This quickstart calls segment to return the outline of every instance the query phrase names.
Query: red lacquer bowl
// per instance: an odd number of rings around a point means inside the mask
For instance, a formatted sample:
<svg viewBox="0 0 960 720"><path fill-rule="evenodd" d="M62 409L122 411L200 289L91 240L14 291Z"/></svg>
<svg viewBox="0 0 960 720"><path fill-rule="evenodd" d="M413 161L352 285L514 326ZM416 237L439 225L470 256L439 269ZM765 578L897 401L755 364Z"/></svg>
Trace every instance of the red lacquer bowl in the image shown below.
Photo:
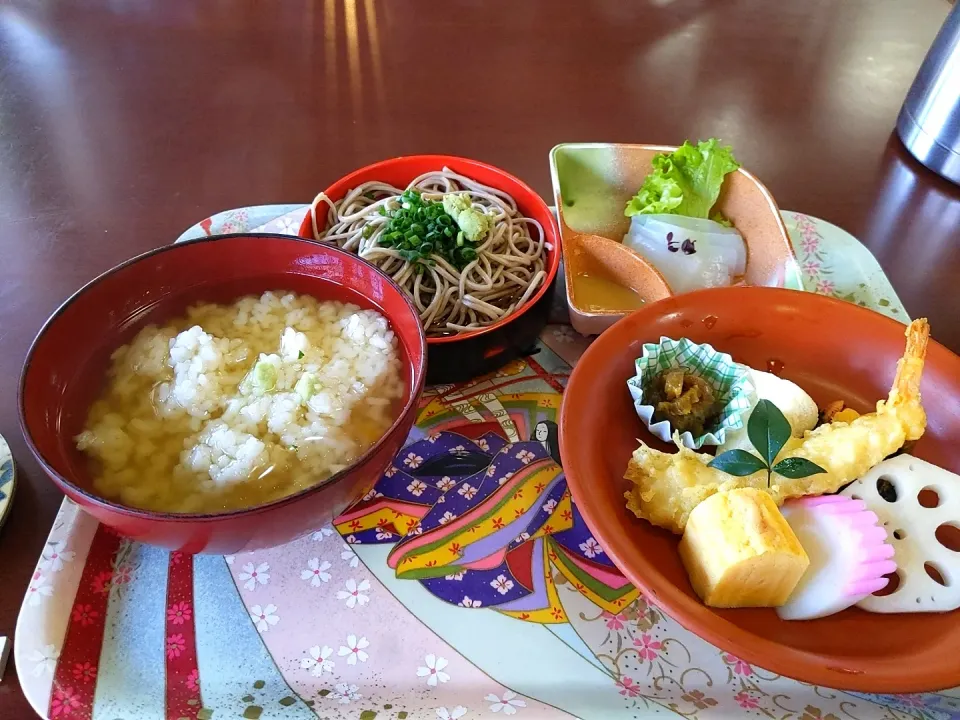
<svg viewBox="0 0 960 720"><path fill-rule="evenodd" d="M877 400L886 397L905 344L903 324L850 303L809 293L771 288L743 287L700 291L658 301L619 321L599 337L581 357L568 383L561 412L560 441L564 470L579 510L610 558L657 605L686 628L732 654L765 669L814 684L866 692L921 692L960 685L960 613L883 615L852 608L829 617L808 621L782 621L773 609L713 609L702 604L693 591L677 551L679 537L635 517L626 507L623 495L630 483L622 477L639 438L661 450L670 450L648 433L636 413L626 383L645 342L658 342L661 336L706 343L757 369L783 368L777 373L803 387L821 407L838 398L861 413L874 411ZM916 456L960 474L960 358L933 341L929 344L921 391L928 418L927 431L912 451Z"/></svg>
<svg viewBox="0 0 960 720"><path fill-rule="evenodd" d="M544 283L528 302L512 314L489 326L448 336L428 338L429 366L428 384L461 382L496 369L513 359L530 351L548 320L553 294L553 289L561 257L558 231L552 211L538 194L516 177L494 166L474 160L444 155L417 155L392 158L363 167L338 180L323 191L334 202L343 198L348 191L365 182L378 180L402 189L421 174L448 167L455 172L512 195L522 215L537 220L543 227L545 239L549 246L545 268L547 275ZM314 240L312 217L308 211L299 230L300 237Z"/></svg>
<svg viewBox="0 0 960 720"><path fill-rule="evenodd" d="M29 350L21 377L19 397L20 421L27 443L48 475L73 500L103 523L136 540L186 552L233 553L281 544L328 523L374 484L402 446L415 419L426 371L426 342L415 308L398 286L376 268L347 252L286 236L263 234L221 236L164 247L134 258L96 278L65 302L45 324ZM170 514L133 509L98 496L92 489L87 459L75 447L73 438L82 429L89 406L103 387L110 354L147 324L161 322L182 313L188 305L198 301L231 302L243 295L286 289L320 299L347 301L384 313L399 339L406 383L402 412L384 436L355 463L322 483L285 498L248 509L214 514Z"/></svg>

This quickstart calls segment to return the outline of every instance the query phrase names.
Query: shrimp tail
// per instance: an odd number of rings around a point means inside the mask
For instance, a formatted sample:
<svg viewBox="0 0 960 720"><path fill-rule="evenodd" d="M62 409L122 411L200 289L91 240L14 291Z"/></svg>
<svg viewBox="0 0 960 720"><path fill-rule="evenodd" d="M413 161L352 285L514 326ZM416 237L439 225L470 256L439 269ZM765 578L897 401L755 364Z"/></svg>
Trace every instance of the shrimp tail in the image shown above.
<svg viewBox="0 0 960 720"><path fill-rule="evenodd" d="M904 355L898 362L896 375L887 402L888 407L896 407L920 402L920 384L930 331L928 320L923 317L912 322L905 332L907 340Z"/></svg>

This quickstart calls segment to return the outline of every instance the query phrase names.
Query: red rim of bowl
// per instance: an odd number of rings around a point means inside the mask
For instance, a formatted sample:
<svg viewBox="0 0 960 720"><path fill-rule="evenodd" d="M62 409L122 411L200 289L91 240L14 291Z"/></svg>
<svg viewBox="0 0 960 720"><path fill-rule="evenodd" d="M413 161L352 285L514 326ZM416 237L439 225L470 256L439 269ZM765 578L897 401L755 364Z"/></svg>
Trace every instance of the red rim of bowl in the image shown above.
<svg viewBox="0 0 960 720"><path fill-rule="evenodd" d="M504 176L515 182L534 197L549 218L549 226L544 227L544 241L552 246L548 251L547 277L535 294L520 308L493 324L476 330L465 331L454 335L427 338L427 345L456 342L491 332L507 324L524 313L543 297L551 286L558 272L561 257L559 234L553 212L540 195L524 182L509 172L488 163L458 156L429 154L401 156L379 161L360 168L342 177L324 189L323 193L330 195L334 188L347 190L351 189L364 180L358 179L382 167L414 158L437 163L438 169L451 164L464 164ZM301 224L298 236L313 243L319 242L313 236L312 215L315 205L311 202L307 214ZM455 170L458 174L469 175ZM496 189L507 192L498 186Z"/></svg>
<svg viewBox="0 0 960 720"><path fill-rule="evenodd" d="M47 474L51 475L92 502L131 517L154 520L159 519L177 522L216 521L247 514L253 515L294 502L301 498L341 479L375 454L388 436L395 432L409 412L415 411L425 383L427 354L426 339L422 324L418 324L421 355L420 362L413 366L415 384L411 387L409 397L396 419L376 443L347 467L324 480L291 495L251 507L215 513L174 513L143 510L116 503L93 493L69 480L51 466L37 448L26 424L24 402L24 387L26 378L37 344L46 331L71 304L90 288L109 276L149 257L168 252L176 252L178 248L193 244L243 238L262 238L271 242L281 240L315 246L316 242L293 236L269 233L234 233L206 237L163 246L131 258L97 276L67 298L44 323L29 347L18 384L18 415L21 431L30 450ZM357 260L369 266L391 284L397 285L388 275L375 266L356 255L340 249L334 245L324 245L328 251ZM397 286L410 311L420 317L411 299ZM316 251L305 246L305 251Z"/></svg>

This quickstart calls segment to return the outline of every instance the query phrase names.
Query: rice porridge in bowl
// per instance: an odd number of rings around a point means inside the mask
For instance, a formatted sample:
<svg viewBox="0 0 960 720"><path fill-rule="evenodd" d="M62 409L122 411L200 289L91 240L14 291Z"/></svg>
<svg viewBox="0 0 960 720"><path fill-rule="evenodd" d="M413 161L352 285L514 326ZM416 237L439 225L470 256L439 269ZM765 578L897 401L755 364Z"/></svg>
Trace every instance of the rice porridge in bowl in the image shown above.
<svg viewBox="0 0 960 720"><path fill-rule="evenodd" d="M181 513L213 513L257 506L322 482L355 462L380 439L398 417L405 388L400 348L389 322L377 311L338 301L319 301L309 295L271 290L259 296L249 295L228 304L198 304L161 326L149 325L112 354L105 388L93 404L75 444L90 460L94 489L107 498L144 510Z"/></svg>

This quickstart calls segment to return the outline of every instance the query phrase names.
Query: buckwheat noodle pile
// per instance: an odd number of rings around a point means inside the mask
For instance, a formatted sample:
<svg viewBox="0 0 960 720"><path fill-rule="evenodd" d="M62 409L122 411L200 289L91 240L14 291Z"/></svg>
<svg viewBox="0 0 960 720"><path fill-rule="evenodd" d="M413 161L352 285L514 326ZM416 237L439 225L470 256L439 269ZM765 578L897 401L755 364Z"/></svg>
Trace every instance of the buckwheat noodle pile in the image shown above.
<svg viewBox="0 0 960 720"><path fill-rule="evenodd" d="M424 201L441 201L444 194L455 192L467 193L474 209L492 219L492 229L477 242L475 257L459 270L441 254L431 253L427 262L416 263L404 258L402 250L381 241L390 218L382 214L401 207L403 190L382 182L366 182L349 191L341 201L333 202L322 192L310 206L315 240L334 242L343 249L354 252L381 268L412 297L428 336L440 336L484 327L499 321L526 303L546 280L545 262L548 246L541 223L521 215L513 198L505 193L445 169L429 172L414 179L405 190L419 190ZM325 219L318 207L322 202L328 206Z"/></svg>

